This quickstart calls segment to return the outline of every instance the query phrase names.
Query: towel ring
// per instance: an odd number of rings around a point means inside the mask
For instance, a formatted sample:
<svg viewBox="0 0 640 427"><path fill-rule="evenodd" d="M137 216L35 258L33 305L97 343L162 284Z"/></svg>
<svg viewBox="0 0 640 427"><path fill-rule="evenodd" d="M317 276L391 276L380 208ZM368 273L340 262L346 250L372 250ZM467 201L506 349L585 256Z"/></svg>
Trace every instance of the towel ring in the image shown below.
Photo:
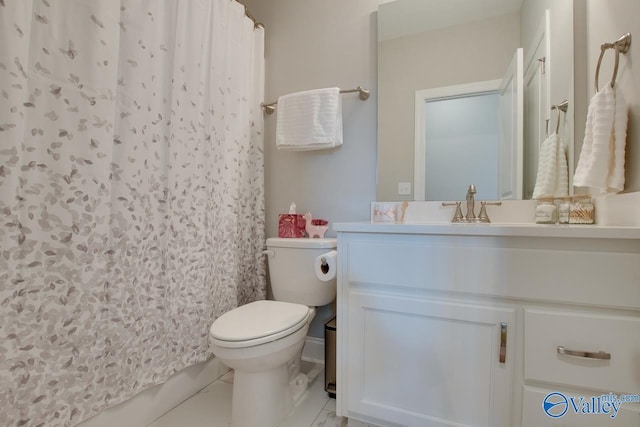
<svg viewBox="0 0 640 427"><path fill-rule="evenodd" d="M601 51L598 59L595 76L595 80L594 84L596 93L600 90L598 86L600 68L605 51L609 49L615 49L615 58L614 67L610 84L612 88L614 87L619 65L619 54L628 52L631 42L631 33L626 33L613 43L603 43L601 46Z"/></svg>
<svg viewBox="0 0 640 427"><path fill-rule="evenodd" d="M557 117L555 133L558 134L560 125L560 112L566 113L568 111L568 107L569 103L568 100L563 100L560 104L551 106L551 110L556 110L557 114ZM549 120L547 120L546 123L546 132L547 138L549 135Z"/></svg>

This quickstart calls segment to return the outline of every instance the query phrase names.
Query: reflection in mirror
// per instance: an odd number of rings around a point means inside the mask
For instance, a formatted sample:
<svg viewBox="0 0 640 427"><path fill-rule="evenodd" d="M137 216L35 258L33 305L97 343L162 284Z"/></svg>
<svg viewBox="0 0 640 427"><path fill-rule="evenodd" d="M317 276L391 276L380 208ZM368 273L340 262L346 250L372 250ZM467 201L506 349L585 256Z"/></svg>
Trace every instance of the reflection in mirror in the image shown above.
<svg viewBox="0 0 640 427"><path fill-rule="evenodd" d="M455 194L472 183L478 188L477 198L485 200L498 199L498 159L500 135L500 108L499 81L493 81L482 84L466 85L416 92L416 108L415 175L414 188L415 200L448 200L451 194ZM455 171L450 168L450 164L457 164Z"/></svg>
<svg viewBox="0 0 640 427"><path fill-rule="evenodd" d="M445 200L470 183L474 183L478 189L476 197L485 200L498 199L498 187L497 166L499 138L499 96L496 91L453 98L438 99L425 103L425 200ZM458 164L456 170L448 169L447 164ZM448 177L445 181L439 178L444 176ZM416 184L416 194L419 191Z"/></svg>
<svg viewBox="0 0 640 427"><path fill-rule="evenodd" d="M414 141L416 125L415 97L417 91L502 79L517 48L524 47L525 92L523 129L524 146L519 173L519 191L513 192L529 198L535 183L538 148L543 141L546 122L549 118L555 125L555 115L551 115L550 106L566 99L573 102L573 0L447 0L397 0L379 5L378 20L378 181L377 201L424 200L424 193L419 194L414 184L410 196L398 195L398 183L414 183L416 158ZM563 117L560 132L566 147L571 177L573 168L573 115L571 110ZM433 197L442 200L460 200L469 184L480 182L475 178L460 187ZM441 166L444 170L457 171L465 169L460 158ZM451 178L437 173L435 177L441 183Z"/></svg>

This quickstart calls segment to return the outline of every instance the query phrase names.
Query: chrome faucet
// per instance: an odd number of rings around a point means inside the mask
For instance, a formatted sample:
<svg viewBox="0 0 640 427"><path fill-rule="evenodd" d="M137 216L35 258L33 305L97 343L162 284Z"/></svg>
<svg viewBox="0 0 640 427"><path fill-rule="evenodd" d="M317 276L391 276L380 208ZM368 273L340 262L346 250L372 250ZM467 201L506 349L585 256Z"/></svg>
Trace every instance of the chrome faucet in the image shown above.
<svg viewBox="0 0 640 427"><path fill-rule="evenodd" d="M467 210L466 214L465 214L464 218L466 222L474 222L477 218L475 214L475 199L476 189L475 185L471 184L468 188L466 196Z"/></svg>
<svg viewBox="0 0 640 427"><path fill-rule="evenodd" d="M454 223L489 223L491 222L487 214L486 207L488 205L500 206L503 202L491 202L481 201L481 207L479 216L476 216L475 211L475 194L477 193L475 185L471 184L468 188L466 196L467 211L465 215L462 214L462 210L461 208L462 202L459 201L455 202L443 202L441 206L454 206L456 207L454 215L451 222Z"/></svg>

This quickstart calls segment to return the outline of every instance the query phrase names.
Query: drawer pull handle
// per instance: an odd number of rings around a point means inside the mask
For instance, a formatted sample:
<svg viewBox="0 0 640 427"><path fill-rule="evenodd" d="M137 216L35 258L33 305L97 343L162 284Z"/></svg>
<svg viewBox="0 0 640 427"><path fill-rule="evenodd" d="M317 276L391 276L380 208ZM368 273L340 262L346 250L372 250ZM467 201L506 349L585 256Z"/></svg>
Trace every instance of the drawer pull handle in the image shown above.
<svg viewBox="0 0 640 427"><path fill-rule="evenodd" d="M590 359L607 360L611 360L611 354L603 351L593 352L566 349L562 346L557 346L557 353L559 354Z"/></svg>
<svg viewBox="0 0 640 427"><path fill-rule="evenodd" d="M507 334L507 323L502 322L500 326L500 342L499 359L499 363L504 364L506 361L506 356Z"/></svg>

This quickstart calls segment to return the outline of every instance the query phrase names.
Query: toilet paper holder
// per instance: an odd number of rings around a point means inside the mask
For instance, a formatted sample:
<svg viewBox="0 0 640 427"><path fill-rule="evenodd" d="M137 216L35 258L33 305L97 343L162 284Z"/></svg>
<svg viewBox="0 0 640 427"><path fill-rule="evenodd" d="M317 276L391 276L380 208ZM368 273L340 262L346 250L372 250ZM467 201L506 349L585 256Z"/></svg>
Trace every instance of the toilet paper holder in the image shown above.
<svg viewBox="0 0 640 427"><path fill-rule="evenodd" d="M316 258L314 267L316 276L319 280L326 282L335 280L336 276L337 268L337 253L336 249L331 251L327 252L320 255Z"/></svg>
<svg viewBox="0 0 640 427"><path fill-rule="evenodd" d="M330 267L325 257L323 257L320 259L321 265L320 267L323 274L327 274L330 268Z"/></svg>

